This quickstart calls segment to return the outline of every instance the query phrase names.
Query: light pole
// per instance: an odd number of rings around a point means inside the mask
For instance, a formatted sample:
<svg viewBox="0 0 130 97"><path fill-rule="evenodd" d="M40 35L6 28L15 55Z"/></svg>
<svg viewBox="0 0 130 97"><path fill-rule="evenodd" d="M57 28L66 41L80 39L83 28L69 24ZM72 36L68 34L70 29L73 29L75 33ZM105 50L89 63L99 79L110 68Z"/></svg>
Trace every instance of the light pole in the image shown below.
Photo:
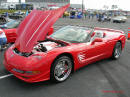
<svg viewBox="0 0 130 97"><path fill-rule="evenodd" d="M21 4L21 0L19 0L20 5Z"/></svg>
<svg viewBox="0 0 130 97"><path fill-rule="evenodd" d="M84 6L84 0L82 0L82 12L83 14Z"/></svg>

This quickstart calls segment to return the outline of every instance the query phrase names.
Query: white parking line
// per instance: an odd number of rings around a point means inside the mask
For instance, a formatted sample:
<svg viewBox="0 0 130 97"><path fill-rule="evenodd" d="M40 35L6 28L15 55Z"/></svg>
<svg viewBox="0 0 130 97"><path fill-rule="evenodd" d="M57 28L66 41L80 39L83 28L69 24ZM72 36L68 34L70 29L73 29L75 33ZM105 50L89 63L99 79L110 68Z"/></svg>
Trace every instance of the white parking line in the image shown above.
<svg viewBox="0 0 130 97"><path fill-rule="evenodd" d="M10 76L13 76L13 74L7 74L9 75L0 76L0 79L3 79Z"/></svg>

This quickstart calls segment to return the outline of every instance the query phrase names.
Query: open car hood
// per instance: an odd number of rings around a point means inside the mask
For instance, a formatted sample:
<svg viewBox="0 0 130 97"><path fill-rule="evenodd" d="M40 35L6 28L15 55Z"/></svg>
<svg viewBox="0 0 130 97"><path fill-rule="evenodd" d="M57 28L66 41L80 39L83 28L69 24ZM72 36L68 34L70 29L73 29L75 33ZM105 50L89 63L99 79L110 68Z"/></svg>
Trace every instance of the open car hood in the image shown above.
<svg viewBox="0 0 130 97"><path fill-rule="evenodd" d="M69 6L71 4L68 4L60 8L53 10L42 11L40 10L33 10L22 22L19 26L17 32L17 36L18 36L15 43L15 46L19 51L24 52L31 52L31 51L36 43L40 40L44 40L46 37L47 33L48 33L51 26L56 22L59 17L61 17L64 12Z"/></svg>

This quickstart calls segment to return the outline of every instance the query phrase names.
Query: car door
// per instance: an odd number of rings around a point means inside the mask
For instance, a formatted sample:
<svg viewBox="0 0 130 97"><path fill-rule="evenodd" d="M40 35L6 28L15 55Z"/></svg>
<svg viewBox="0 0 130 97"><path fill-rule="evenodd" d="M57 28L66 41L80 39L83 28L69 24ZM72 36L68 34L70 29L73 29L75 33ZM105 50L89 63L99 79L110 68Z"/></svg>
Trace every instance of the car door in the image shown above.
<svg viewBox="0 0 130 97"><path fill-rule="evenodd" d="M106 53L107 49L106 43L107 43L105 38L103 37L96 36L96 33L95 36L93 36L90 42L86 43L86 44L82 50L82 52L81 52L79 57L82 62L86 64L86 63L90 63L96 61L97 61L104 58L106 56L107 52ZM102 42L95 42L93 45L92 42L97 38L101 38L102 40Z"/></svg>

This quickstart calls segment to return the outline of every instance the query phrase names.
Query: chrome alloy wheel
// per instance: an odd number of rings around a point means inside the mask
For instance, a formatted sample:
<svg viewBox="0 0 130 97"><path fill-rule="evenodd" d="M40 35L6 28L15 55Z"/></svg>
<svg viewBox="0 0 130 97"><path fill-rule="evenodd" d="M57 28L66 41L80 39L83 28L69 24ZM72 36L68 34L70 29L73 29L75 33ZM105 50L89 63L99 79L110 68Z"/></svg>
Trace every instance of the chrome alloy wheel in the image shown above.
<svg viewBox="0 0 130 97"><path fill-rule="evenodd" d="M118 59L120 57L122 50L121 43L119 41L116 45L114 53L115 58Z"/></svg>
<svg viewBox="0 0 130 97"><path fill-rule="evenodd" d="M59 60L59 61L56 65L54 71L54 75L55 79L61 82L67 79L69 76L72 70L72 65L70 61L71 60L66 59L63 59Z"/></svg>

